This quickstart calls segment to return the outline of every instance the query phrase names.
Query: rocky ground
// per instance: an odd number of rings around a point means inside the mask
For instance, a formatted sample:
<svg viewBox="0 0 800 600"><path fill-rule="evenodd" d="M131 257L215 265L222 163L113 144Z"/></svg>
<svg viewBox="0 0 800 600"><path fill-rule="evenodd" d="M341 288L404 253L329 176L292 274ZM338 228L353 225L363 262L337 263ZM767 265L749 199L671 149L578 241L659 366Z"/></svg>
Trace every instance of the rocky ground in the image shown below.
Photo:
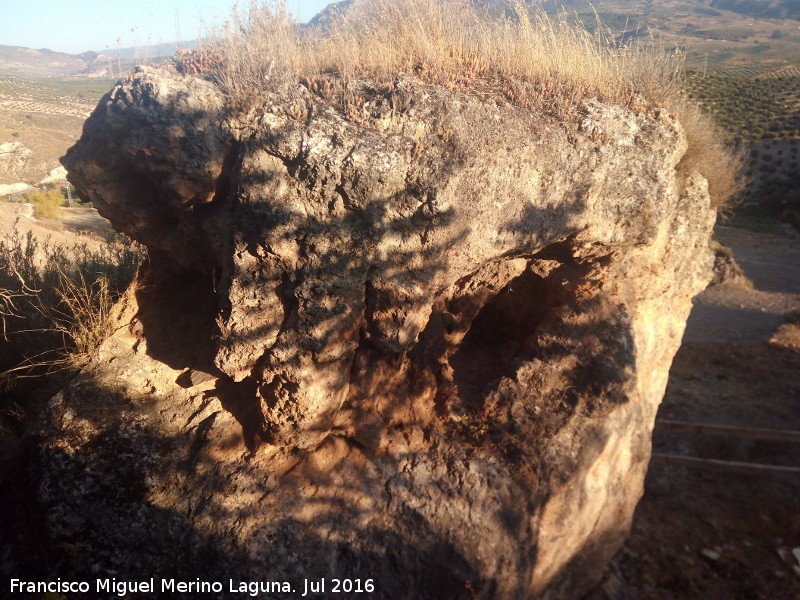
<svg viewBox="0 0 800 600"><path fill-rule="evenodd" d="M703 598L707 600L792 600L800 598L800 567L791 550L800 547L800 476L768 476L691 469L652 462L647 478L645 495L637 509L631 537L609 568L601 597L617 600L674 600ZM772 346L768 342L785 312L800 309L800 240L790 235L755 233L740 229L717 228L716 239L733 249L736 260L754 284L753 288L727 284L708 289L697 298L681 348L674 362L666 395L658 419L772 429L797 430L800 418L800 351ZM657 431L654 440L654 452L788 466L800 465L800 444L793 444Z"/></svg>

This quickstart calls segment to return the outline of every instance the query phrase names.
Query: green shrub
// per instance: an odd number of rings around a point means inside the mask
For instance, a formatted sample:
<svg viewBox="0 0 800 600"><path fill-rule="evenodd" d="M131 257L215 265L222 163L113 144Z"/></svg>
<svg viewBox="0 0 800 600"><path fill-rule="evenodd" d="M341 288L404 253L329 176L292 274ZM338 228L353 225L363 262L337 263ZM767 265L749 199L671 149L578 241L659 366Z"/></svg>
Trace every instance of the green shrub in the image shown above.
<svg viewBox="0 0 800 600"><path fill-rule="evenodd" d="M38 218L52 219L58 217L60 212L60 208L66 204L66 200L60 191L56 189L40 190L25 195L26 200L32 204L34 208L34 215Z"/></svg>

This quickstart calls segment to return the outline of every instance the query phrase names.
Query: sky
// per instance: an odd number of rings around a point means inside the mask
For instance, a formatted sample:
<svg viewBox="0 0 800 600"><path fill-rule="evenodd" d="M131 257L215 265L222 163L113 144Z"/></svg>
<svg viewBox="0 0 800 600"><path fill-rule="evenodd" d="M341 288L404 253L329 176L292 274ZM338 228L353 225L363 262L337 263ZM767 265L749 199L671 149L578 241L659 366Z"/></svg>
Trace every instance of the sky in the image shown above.
<svg viewBox="0 0 800 600"><path fill-rule="evenodd" d="M0 45L21 46L37 49L46 48L50 50L75 54L91 50L100 52L117 47L118 41L121 48L179 41L185 41L201 37L211 26L222 25L230 13L235 0L0 0ZM332 0L287 0L287 6L300 22L307 21ZM249 6L249 0L242 0L239 5Z"/></svg>

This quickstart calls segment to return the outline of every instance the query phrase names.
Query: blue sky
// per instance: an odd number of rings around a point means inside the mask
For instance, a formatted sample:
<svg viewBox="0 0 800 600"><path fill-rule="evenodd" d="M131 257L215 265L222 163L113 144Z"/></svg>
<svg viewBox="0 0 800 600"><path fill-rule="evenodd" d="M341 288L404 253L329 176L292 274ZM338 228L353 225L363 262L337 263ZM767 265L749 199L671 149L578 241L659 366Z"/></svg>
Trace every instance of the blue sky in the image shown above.
<svg viewBox="0 0 800 600"><path fill-rule="evenodd" d="M211 26L222 24L230 13L235 0L0 0L0 45L22 46L37 49L43 48L70 53L78 53L89 50L99 51L116 48L119 37L121 47L140 46L177 41L178 26L183 41L195 39ZM332 0L287 0L287 6L299 21L307 21ZM248 6L250 0L242 0L239 5Z"/></svg>

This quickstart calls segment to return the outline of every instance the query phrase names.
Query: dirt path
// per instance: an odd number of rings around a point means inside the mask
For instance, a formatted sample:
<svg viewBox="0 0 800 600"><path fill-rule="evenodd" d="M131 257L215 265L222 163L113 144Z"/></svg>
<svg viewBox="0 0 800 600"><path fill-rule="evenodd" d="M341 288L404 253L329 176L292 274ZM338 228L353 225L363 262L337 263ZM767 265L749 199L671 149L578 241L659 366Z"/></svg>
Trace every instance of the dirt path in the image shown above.
<svg viewBox="0 0 800 600"><path fill-rule="evenodd" d="M800 546L800 476L760 476L702 470L652 463L647 477L644 496L637 509L630 539L609 567L604 586L591 600L800 600L800 563L791 552ZM800 352L771 346L766 343L785 312L800 309L800 239L720 227L715 237L734 252L735 259L755 285L754 289L728 284L706 290L696 299L681 349L675 359L658 419L800 431ZM654 432L654 452L786 466L800 466L800 445L702 435Z"/></svg>
<svg viewBox="0 0 800 600"><path fill-rule="evenodd" d="M707 289L698 296L687 326L684 343L726 342L733 343L760 343L768 340L785 314L794 310L800 310L800 239L787 235L766 234L726 227L718 227L715 236L720 243L733 249L736 261L753 283L753 288L732 284L725 284Z"/></svg>

